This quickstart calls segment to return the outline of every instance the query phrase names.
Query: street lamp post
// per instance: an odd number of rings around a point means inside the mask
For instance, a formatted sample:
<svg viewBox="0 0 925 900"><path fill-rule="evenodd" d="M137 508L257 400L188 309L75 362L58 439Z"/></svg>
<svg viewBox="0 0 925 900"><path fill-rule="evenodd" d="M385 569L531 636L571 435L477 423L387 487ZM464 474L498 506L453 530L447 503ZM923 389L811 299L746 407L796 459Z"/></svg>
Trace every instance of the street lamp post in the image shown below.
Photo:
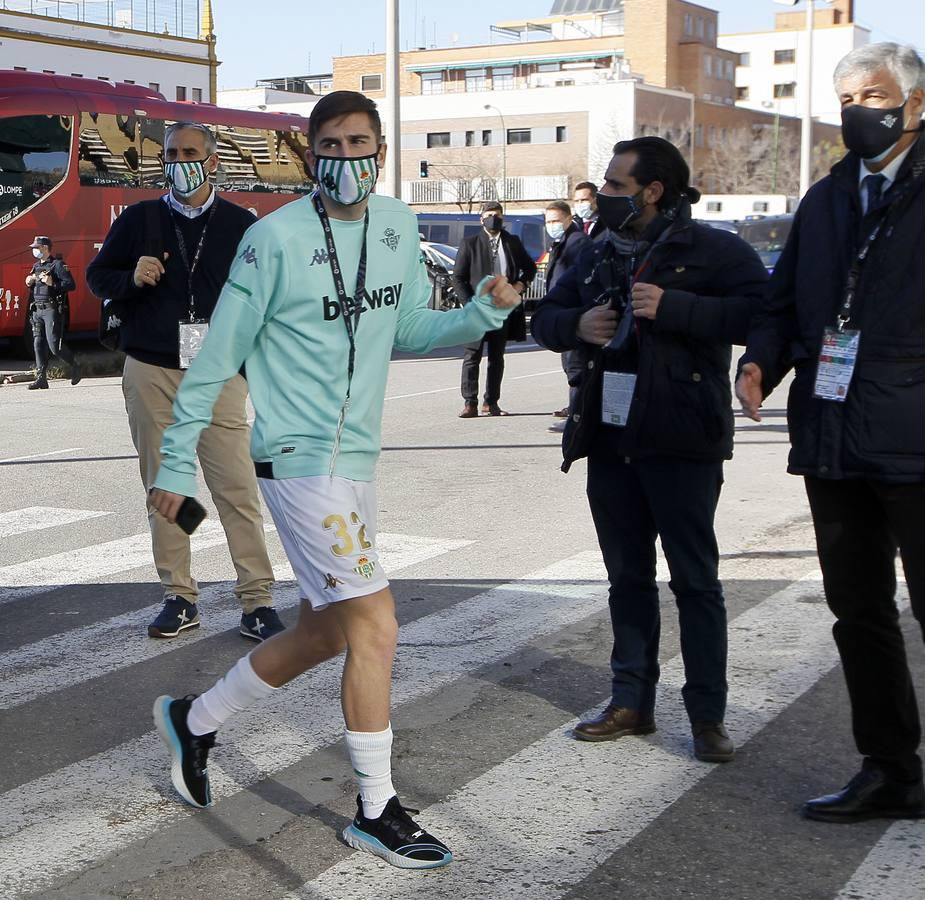
<svg viewBox="0 0 925 900"><path fill-rule="evenodd" d="M500 194L499 201L504 208L507 191L506 178L506 149L507 141L506 128L503 115L500 109L490 104L484 104L484 110L494 110L498 115L501 121L502 131L502 188Z"/></svg>
<svg viewBox="0 0 925 900"><path fill-rule="evenodd" d="M386 0L385 100L383 122L389 148L386 158L383 183L381 187L382 193L400 199L402 194L401 177L401 136L400 91L399 20L399 0Z"/></svg>
<svg viewBox="0 0 925 900"><path fill-rule="evenodd" d="M802 117L800 171L800 197L804 196L811 184L812 170L812 70L815 0L808 0L806 12L806 26L807 36L802 67L803 73L802 79L804 86L804 100ZM775 0L779 5L794 6L800 0ZM821 2L830 2L830 0L821 0Z"/></svg>

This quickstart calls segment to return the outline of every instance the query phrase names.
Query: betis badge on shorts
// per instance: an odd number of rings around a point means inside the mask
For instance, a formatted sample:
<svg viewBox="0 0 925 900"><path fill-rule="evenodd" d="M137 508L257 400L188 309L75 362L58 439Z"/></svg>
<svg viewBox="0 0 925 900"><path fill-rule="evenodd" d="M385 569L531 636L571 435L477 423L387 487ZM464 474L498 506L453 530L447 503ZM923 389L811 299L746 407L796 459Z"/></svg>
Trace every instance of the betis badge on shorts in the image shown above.
<svg viewBox="0 0 925 900"><path fill-rule="evenodd" d="M369 561L367 557L364 556L359 558L357 566L353 568L353 571L359 575L367 579L371 578L375 569L376 563Z"/></svg>

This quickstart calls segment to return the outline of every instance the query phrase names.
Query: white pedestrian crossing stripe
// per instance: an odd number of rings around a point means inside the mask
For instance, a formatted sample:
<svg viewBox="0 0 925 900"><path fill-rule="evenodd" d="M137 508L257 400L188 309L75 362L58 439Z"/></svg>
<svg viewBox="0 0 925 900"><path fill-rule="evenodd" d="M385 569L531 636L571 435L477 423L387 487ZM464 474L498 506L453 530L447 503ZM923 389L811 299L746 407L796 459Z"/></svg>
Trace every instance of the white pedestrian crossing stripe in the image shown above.
<svg viewBox="0 0 925 900"><path fill-rule="evenodd" d="M886 900L921 900L925 895L925 841L923 837L923 821L899 821L890 827L838 895L837 900L870 900L877 897Z"/></svg>
<svg viewBox="0 0 925 900"><path fill-rule="evenodd" d="M111 514L105 511L55 508L40 506L34 506L0 513L0 539L50 528L55 528Z"/></svg>
<svg viewBox="0 0 925 900"><path fill-rule="evenodd" d="M230 582L205 586L201 591L199 601L203 627L185 632L181 641L153 641L144 636L146 624L154 619L162 607L160 603L57 634L5 653L0 659L0 709L9 709L48 693L113 672L208 638L238 625L242 611L235 601ZM379 533L376 543L383 569L389 575L471 544L468 540L434 538L391 533ZM293 583L292 567L285 563L274 567L278 583L273 590L274 604L280 610L298 606L301 593Z"/></svg>

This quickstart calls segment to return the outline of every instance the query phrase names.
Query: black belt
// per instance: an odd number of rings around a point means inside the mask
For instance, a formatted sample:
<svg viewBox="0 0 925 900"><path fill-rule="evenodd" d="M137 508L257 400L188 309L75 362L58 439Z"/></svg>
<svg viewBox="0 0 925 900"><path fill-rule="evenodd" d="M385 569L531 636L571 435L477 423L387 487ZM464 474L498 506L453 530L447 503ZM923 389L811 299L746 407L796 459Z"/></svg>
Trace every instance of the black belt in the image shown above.
<svg viewBox="0 0 925 900"><path fill-rule="evenodd" d="M275 479L273 472L273 463L268 461L258 462L255 461L254 465L257 478L271 479L271 480Z"/></svg>
<svg viewBox="0 0 925 900"><path fill-rule="evenodd" d="M36 309L42 309L53 308L57 305L56 301L43 302L35 301L35 305Z"/></svg>

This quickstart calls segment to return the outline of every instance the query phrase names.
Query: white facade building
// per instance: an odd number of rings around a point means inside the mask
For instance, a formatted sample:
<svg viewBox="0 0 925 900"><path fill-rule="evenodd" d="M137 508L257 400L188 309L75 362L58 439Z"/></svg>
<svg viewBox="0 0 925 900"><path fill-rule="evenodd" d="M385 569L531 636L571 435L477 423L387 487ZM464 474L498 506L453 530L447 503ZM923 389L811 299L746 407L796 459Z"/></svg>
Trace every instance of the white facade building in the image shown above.
<svg viewBox="0 0 925 900"><path fill-rule="evenodd" d="M321 95L300 93L258 86L251 88L219 90L216 102L219 107L252 111L287 113L309 117L315 104L321 99Z"/></svg>
<svg viewBox="0 0 925 900"><path fill-rule="evenodd" d="M138 84L158 91L171 101L179 100L214 102L215 66L215 40L211 33L211 11L206 3L202 23L208 10L209 30L199 39L65 19L48 17L0 9L0 69L25 71Z"/></svg>
<svg viewBox="0 0 925 900"><path fill-rule="evenodd" d="M736 71L737 105L797 117L802 115L805 94L802 83L803 61L807 46L807 30L781 30L719 35L718 42L719 47L739 54L740 58ZM837 125L840 121L840 108L833 86L832 76L837 63L850 51L869 42L871 32L853 23L814 28L813 36L812 116L823 122Z"/></svg>

